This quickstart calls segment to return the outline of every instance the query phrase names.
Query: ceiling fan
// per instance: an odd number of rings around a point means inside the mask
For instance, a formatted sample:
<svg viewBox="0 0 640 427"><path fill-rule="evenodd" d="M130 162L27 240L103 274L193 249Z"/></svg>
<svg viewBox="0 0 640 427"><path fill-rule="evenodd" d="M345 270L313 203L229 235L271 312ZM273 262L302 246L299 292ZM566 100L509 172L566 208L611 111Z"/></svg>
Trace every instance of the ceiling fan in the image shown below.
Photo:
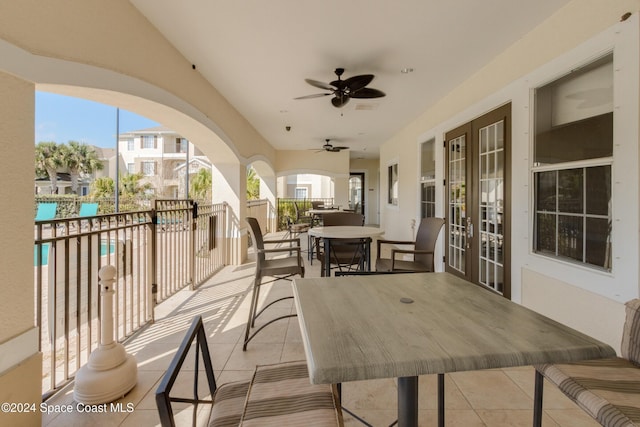
<svg viewBox="0 0 640 427"><path fill-rule="evenodd" d="M345 150L351 148L347 146L335 146L330 143L330 139L325 139L325 143L322 147L322 149L316 150L316 152L320 152L324 151L331 152L340 152L341 150Z"/></svg>
<svg viewBox="0 0 640 427"><path fill-rule="evenodd" d="M335 95L331 100L333 107L340 108L347 104L350 98L375 98L384 97L385 93L376 89L365 87L371 82L375 76L371 74L360 75L351 77L345 80L341 80L341 77L344 72L344 68L336 68L334 72L339 78L329 83L329 84L310 79L305 79L306 82L312 86L330 91L330 93L323 93L310 95L299 97L293 99L307 99Z"/></svg>

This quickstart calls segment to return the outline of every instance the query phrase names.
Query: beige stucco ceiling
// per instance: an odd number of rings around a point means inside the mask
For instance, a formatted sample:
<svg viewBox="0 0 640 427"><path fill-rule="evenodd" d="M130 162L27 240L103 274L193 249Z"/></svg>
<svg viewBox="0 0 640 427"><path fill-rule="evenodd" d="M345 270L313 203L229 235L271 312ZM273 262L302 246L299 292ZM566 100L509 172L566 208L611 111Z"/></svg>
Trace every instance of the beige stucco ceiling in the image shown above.
<svg viewBox="0 0 640 427"><path fill-rule="evenodd" d="M566 4L569 0L340 0L315 1L301 0L181 0L129 0L251 123L276 149L293 150L320 148L327 137L335 143L352 147L351 157L378 157L378 147L444 95L486 64L492 58L512 44ZM334 69L338 67L346 68L343 78L361 74L372 74L376 76L369 86L384 91L387 97L368 100L352 99L345 107L338 109L331 105L329 96L295 101L295 97L325 92L307 84L305 78L326 82L335 80ZM401 73L402 68L413 68L413 73Z"/></svg>

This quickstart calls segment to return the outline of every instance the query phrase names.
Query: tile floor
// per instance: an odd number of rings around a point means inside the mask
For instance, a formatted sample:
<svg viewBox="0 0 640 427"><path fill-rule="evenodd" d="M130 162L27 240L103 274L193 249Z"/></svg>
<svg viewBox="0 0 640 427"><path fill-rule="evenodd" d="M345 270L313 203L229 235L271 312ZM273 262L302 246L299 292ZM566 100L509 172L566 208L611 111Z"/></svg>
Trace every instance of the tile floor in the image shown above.
<svg viewBox="0 0 640 427"><path fill-rule="evenodd" d="M138 362L138 382L134 389L118 402L124 403L119 411L108 406L106 413L55 412L43 416L43 425L48 427L89 426L128 426L143 427L160 425L153 396L159 382L194 315L201 315L204 320L217 381L221 383L249 378L256 364L305 359L297 318L289 318L268 326L250 343L246 352L242 352L242 338L249 307L248 291L252 282L255 264L250 261L244 265L226 267L195 292L184 290L156 307L156 322L139 333L126 344L127 351L135 356ZM531 426L534 372L531 367L446 374L446 426ZM343 405L375 426L389 426L396 418L396 386L393 379L347 383L343 385ZM551 385L545 384L543 426L579 427L599 425ZM420 426L437 426L436 397L436 376L420 377ZM173 394L189 396L194 362L187 362L184 372L178 379ZM270 300L291 292L290 282L280 281L266 287L261 296ZM176 404L174 408L177 426L193 425L193 411L186 404ZM48 405L74 405L71 386L48 401ZM277 303L265 316L294 312L292 299ZM307 277L320 276L318 261L311 264L306 261ZM196 417L196 425L206 425L207 407L201 405ZM345 426L363 426L358 421L345 413Z"/></svg>

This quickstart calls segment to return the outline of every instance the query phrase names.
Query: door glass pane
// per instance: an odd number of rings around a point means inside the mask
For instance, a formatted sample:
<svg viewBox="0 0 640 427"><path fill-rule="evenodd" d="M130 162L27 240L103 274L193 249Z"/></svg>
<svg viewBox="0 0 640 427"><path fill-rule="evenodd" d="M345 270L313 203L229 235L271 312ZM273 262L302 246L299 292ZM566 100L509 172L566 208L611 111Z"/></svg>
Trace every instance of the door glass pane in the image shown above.
<svg viewBox="0 0 640 427"><path fill-rule="evenodd" d="M356 213L362 214L362 200L364 184L361 175L352 175L349 180L349 209L352 209Z"/></svg>
<svg viewBox="0 0 640 427"><path fill-rule="evenodd" d="M482 135L486 135L486 143L480 145L479 158L480 195L479 202L480 221L479 228L479 237L478 241L480 258L479 267L479 282L492 289L498 290L503 288L502 265L503 259L502 254L503 234L503 207L502 190L504 182L504 175L503 171L504 157L503 143L497 141L503 139L503 131L502 120L479 130L479 135L482 140Z"/></svg>
<svg viewBox="0 0 640 427"><path fill-rule="evenodd" d="M448 260L449 266L465 274L466 226L465 228L466 214L466 137L463 135L449 141L449 177L448 181L449 201L449 249Z"/></svg>

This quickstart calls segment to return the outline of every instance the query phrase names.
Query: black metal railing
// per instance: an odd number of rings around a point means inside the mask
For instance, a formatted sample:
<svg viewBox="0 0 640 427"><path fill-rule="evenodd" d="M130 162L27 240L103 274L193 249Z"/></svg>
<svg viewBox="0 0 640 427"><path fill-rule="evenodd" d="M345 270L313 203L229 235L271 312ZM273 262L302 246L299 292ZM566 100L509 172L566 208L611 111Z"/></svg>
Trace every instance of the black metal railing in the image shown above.
<svg viewBox="0 0 640 427"><path fill-rule="evenodd" d="M36 221L34 253L36 322L40 332L40 349L43 354L43 397L47 397L71 380L100 342L100 310L98 272L104 265L112 265L117 268L116 298L114 305L115 328L114 337L117 341L123 341L153 319L153 307L189 284L193 289L203 283L224 266L226 249L225 232L229 216L227 204L199 205L189 200L157 200L154 209L114 214Z"/></svg>

